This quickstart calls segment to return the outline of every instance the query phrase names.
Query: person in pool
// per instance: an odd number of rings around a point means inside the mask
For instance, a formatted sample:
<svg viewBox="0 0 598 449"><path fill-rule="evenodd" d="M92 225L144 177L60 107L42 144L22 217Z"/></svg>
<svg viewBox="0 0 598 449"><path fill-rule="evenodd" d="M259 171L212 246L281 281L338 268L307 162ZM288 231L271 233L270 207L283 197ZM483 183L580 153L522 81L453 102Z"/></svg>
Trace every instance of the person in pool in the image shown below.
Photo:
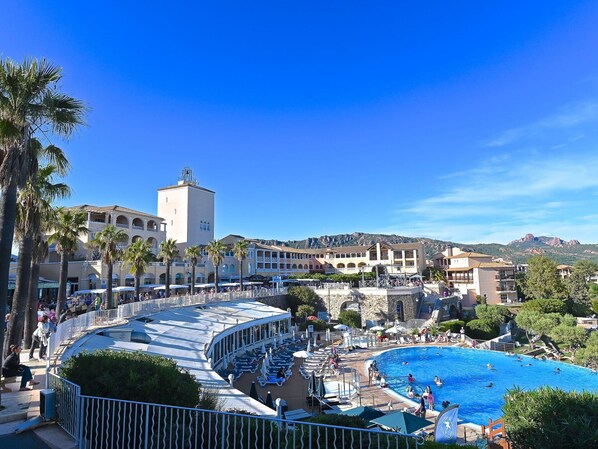
<svg viewBox="0 0 598 449"><path fill-rule="evenodd" d="M415 379L411 373L410 373L407 378L408 382L410 383L414 383L415 381Z"/></svg>
<svg viewBox="0 0 598 449"><path fill-rule="evenodd" d="M434 382L437 386L441 386L443 383L443 381L437 376L434 377Z"/></svg>
<svg viewBox="0 0 598 449"><path fill-rule="evenodd" d="M413 398L414 397L414 393L413 388L412 386L407 386L406 389L407 394L409 398Z"/></svg>
<svg viewBox="0 0 598 449"><path fill-rule="evenodd" d="M495 385L491 382L485 386L487 387L485 388L491 388Z"/></svg>
<svg viewBox="0 0 598 449"><path fill-rule="evenodd" d="M488 369L491 370L495 370L495 369L491 363L488 363L487 366Z"/></svg>

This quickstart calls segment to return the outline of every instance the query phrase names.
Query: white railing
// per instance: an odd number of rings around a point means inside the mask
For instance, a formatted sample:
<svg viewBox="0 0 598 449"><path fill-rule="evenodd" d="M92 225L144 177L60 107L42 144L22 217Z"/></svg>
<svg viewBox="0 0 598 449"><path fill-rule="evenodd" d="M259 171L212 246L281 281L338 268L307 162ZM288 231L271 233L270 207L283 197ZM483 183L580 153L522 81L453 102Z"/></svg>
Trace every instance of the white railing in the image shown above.
<svg viewBox="0 0 598 449"><path fill-rule="evenodd" d="M219 449L235 448L244 449L343 449L350 448L373 449L408 449L421 447L425 441L422 436L383 431L379 429L361 429L287 420L282 416L276 418L138 402L81 395L79 386L52 374L50 384L56 392L56 420L75 440L78 447L89 449L133 448L198 449L202 448Z"/></svg>
<svg viewBox="0 0 598 449"><path fill-rule="evenodd" d="M275 288L271 289L262 288L253 290L218 293L204 293L193 295L177 296L123 304L116 309L92 311L63 322L58 325L55 333L51 335L48 345L48 359L55 355L61 346L67 344L90 329L98 327L119 324L132 317L168 310L175 307L184 307L213 302L230 301L241 299L253 299L286 294L288 288Z"/></svg>

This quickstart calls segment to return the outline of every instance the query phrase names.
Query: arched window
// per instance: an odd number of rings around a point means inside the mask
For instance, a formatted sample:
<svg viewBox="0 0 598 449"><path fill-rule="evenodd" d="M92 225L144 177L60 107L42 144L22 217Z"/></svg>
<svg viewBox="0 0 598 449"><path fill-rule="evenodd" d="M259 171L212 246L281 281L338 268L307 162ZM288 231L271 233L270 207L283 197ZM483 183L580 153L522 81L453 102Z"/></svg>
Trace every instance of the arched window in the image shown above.
<svg viewBox="0 0 598 449"><path fill-rule="evenodd" d="M132 222L132 227L135 229L139 229L143 230L144 229L144 225L143 221L139 218L134 218Z"/></svg>
<svg viewBox="0 0 598 449"><path fill-rule="evenodd" d="M337 268L341 269L344 268L345 268L345 264L343 263L338 263L336 267Z"/></svg>
<svg viewBox="0 0 598 449"><path fill-rule="evenodd" d="M128 228L129 226L129 220L123 215L119 215L116 219L116 225L117 227L121 227Z"/></svg>
<svg viewBox="0 0 598 449"><path fill-rule="evenodd" d="M355 268L355 263L351 263L353 262L347 264L347 268Z"/></svg>

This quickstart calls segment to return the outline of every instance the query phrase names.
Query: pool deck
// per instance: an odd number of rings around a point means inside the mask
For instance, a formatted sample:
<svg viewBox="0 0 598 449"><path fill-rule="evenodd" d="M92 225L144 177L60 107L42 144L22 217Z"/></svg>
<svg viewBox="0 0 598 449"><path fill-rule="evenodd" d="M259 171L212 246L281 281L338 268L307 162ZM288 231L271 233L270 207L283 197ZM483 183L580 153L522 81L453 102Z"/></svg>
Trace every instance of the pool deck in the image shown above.
<svg viewBox="0 0 598 449"><path fill-rule="evenodd" d="M410 345L397 345L394 341L382 346L366 349L358 349L341 356L341 366L344 366L357 369L360 374L361 381L360 388L360 403L341 405L340 409L349 409L360 405L373 407L385 412L385 413L404 410L412 411L417 407L416 403L400 396L388 388L382 388L377 385L368 386L368 374L366 370L366 361L383 351L400 348L413 347L422 347L424 344ZM281 397L288 403L288 410L304 409L309 413L317 414L319 410L310 408L306 400L307 385L308 381L301 376L298 371L303 359L297 359L293 367L293 375L281 386L272 385L262 388L256 383L258 394L265 399L269 391L274 399ZM475 442L477 436L481 435L480 426L474 424L466 423L458 425L458 443ZM256 380L258 373L254 374L246 373L234 383L234 387L248 395L252 381ZM434 411L428 411L425 418L434 422L440 412ZM452 345L434 343L425 346L454 346ZM429 432L433 430L433 425L425 429Z"/></svg>

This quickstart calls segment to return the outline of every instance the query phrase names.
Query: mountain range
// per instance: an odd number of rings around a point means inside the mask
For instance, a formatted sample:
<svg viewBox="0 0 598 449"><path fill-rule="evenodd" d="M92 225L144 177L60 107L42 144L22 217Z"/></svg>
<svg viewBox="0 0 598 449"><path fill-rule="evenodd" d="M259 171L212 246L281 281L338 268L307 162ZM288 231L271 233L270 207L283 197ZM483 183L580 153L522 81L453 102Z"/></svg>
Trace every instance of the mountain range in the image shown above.
<svg viewBox="0 0 598 449"><path fill-rule="evenodd" d="M579 260L586 259L598 262L598 244L582 244L576 240L565 241L557 237L536 236L528 234L521 238L505 244L494 243L486 244L469 244L424 238L405 237L393 234L376 234L356 232L351 234L327 235L299 240L284 241L256 239L265 244L305 249L360 245L370 245L377 242L402 243L423 242L426 253L426 258L430 259L433 255L445 249L449 245L460 248L464 251L472 251L487 254L516 264L525 262L534 255L545 255L560 264L572 264Z"/></svg>

